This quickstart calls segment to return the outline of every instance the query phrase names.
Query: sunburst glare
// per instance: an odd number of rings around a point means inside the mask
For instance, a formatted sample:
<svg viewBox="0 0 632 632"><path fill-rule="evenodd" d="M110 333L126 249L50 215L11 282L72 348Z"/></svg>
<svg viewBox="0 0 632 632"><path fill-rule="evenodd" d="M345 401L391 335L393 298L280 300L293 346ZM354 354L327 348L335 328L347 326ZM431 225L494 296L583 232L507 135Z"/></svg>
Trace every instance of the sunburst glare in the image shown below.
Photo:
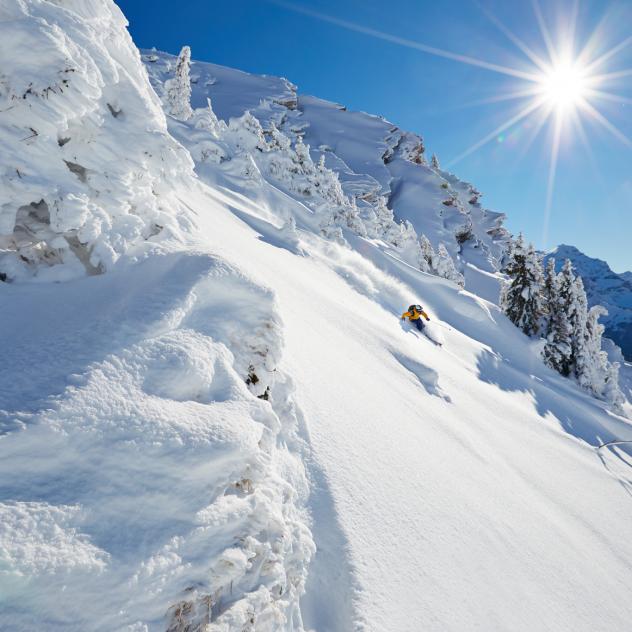
<svg viewBox="0 0 632 632"><path fill-rule="evenodd" d="M569 109L579 107L582 101L588 97L588 91L589 79L586 75L586 70L578 62L568 59L559 62L544 73L540 80L540 92L547 102L559 112L566 113Z"/></svg>
<svg viewBox="0 0 632 632"><path fill-rule="evenodd" d="M525 139L525 147L530 146L540 132L548 126L550 131L549 164L542 240L546 245L549 219L554 195L554 188L561 147L570 133L583 143L593 163L594 159L584 123L589 120L632 149L632 141L599 109L603 103L632 104L632 99L611 91L618 81L632 76L632 68L611 69L618 54L632 45L632 35L607 49L606 14L582 45L578 47L577 26L579 11L579 0L572 0L562 23L566 26L561 32L552 33L538 0L531 2L545 53L541 55L535 51L536 42L528 44L514 33L494 14L474 0L484 14L525 57L525 62L518 67L460 54L322 13L286 0L267 0L272 3L342 28L408 48L511 77L515 83L511 91L468 104L476 105L515 101L523 101L510 117L445 164L449 168L489 143L499 139L503 133L518 125L531 123L531 135Z"/></svg>

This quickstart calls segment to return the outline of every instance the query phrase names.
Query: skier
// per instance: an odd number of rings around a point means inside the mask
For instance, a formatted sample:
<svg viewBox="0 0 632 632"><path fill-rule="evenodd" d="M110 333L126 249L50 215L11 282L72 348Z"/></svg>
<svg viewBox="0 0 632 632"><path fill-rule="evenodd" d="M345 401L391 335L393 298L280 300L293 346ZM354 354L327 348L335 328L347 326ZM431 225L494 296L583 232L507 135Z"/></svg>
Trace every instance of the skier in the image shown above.
<svg viewBox="0 0 632 632"><path fill-rule="evenodd" d="M424 330L424 324L422 321L422 316L427 321L431 320L420 305L410 305L407 311L403 313L401 319L404 320L408 318L410 322L414 324L420 332Z"/></svg>

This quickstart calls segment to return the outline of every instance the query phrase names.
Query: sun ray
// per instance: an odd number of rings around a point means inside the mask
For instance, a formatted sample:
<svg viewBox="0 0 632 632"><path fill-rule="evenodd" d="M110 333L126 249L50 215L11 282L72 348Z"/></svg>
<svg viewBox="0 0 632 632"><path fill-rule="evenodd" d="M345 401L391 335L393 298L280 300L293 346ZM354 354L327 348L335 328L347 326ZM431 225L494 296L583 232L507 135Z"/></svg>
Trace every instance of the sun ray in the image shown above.
<svg viewBox="0 0 632 632"><path fill-rule="evenodd" d="M506 37L530 59L540 70L545 71L547 67L546 62L540 57L519 38L508 28L490 11L476 0L475 2L481 11Z"/></svg>
<svg viewBox="0 0 632 632"><path fill-rule="evenodd" d="M555 114L551 159L549 166L546 195L543 223L542 242L543 249L547 246L550 221L557 170L562 129L562 118L559 112Z"/></svg>
<svg viewBox="0 0 632 632"><path fill-rule="evenodd" d="M625 77L632 76L632 69L625 69L617 71L599 75L594 75L591 77L591 81L600 84L612 80L620 79Z"/></svg>
<svg viewBox="0 0 632 632"><path fill-rule="evenodd" d="M522 98L533 97L539 94L540 90L536 87L532 87L522 90L517 90L513 92L501 94L491 97L468 101L449 110L452 111L485 105L521 99Z"/></svg>
<svg viewBox="0 0 632 632"><path fill-rule="evenodd" d="M587 95L594 97L594 98L608 101L620 104L632 104L632 98L622 96L598 90L588 88L586 91Z"/></svg>
<svg viewBox="0 0 632 632"><path fill-rule="evenodd" d="M537 113L535 111L532 115L536 116L537 114L536 123L525 142L521 146L518 152L518 160L521 160L528 152L534 142L548 121L552 111L552 106L543 105Z"/></svg>
<svg viewBox="0 0 632 632"><path fill-rule="evenodd" d="M596 49L600 42L604 37L605 26L609 15L605 12L599 21L592 31L586 42L577 55L577 62L582 65L587 64L592 57L596 54Z"/></svg>
<svg viewBox="0 0 632 632"><path fill-rule="evenodd" d="M619 52L632 44L632 36L630 36L624 40L617 45L613 47L603 54L598 58L591 62L586 66L586 72L591 73L600 66Z"/></svg>
<svg viewBox="0 0 632 632"><path fill-rule="evenodd" d="M545 102L542 98L531 103L515 115L478 141L471 146L459 155L447 163L447 167L452 167L463 159L471 154L489 142L499 134L517 123L526 117L539 107Z"/></svg>
<svg viewBox="0 0 632 632"><path fill-rule="evenodd" d="M632 149L632 141L594 107L587 100L583 99L580 103L580 106L595 120L599 123L615 137L628 147Z"/></svg>
<svg viewBox="0 0 632 632"><path fill-rule="evenodd" d="M502 74L519 78L529 81L537 81L538 78L536 74L482 60L465 55L455 53L395 35L322 13L301 6L297 6L284 0L265 0L268 2L291 11L333 24L342 28L379 39L408 48L488 70Z"/></svg>
<svg viewBox="0 0 632 632"><path fill-rule="evenodd" d="M571 43L574 50L576 38L577 25L579 12L579 0L573 0L572 5L571 12L571 16L569 21L568 34L568 39Z"/></svg>
<svg viewBox="0 0 632 632"><path fill-rule="evenodd" d="M571 115L571 121L582 143L590 160L593 169L599 176L602 180L602 173L601 168L596 158L587 134L581 117L578 111L574 111Z"/></svg>
<svg viewBox="0 0 632 632"><path fill-rule="evenodd" d="M558 55L547 27L538 0L532 0L532 4L541 34L546 46L550 59L556 64L558 60Z"/></svg>

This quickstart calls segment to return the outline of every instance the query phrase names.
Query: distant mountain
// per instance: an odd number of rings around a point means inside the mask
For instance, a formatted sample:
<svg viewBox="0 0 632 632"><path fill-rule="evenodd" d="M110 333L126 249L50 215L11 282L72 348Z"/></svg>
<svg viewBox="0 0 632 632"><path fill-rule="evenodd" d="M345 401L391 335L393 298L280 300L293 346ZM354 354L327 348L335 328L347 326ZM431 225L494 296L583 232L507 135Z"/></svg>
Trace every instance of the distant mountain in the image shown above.
<svg viewBox="0 0 632 632"><path fill-rule="evenodd" d="M609 315L602 320L606 326L606 335L620 346L626 359L632 360L632 272L626 272L622 274L615 273L606 262L586 255L575 247L566 245L560 245L552 252L548 254L546 258L554 257L556 261L556 268L561 268L565 259L570 259L576 271L583 279L590 305L600 304L608 309Z"/></svg>

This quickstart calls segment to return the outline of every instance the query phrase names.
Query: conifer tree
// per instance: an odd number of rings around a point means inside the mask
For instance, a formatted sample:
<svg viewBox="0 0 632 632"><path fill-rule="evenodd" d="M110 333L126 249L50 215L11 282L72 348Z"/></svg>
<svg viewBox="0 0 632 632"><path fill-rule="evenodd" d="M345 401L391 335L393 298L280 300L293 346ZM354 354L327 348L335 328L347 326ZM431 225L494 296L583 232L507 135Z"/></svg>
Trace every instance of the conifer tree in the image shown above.
<svg viewBox="0 0 632 632"><path fill-rule="evenodd" d="M198 109L195 113L196 117L195 124L195 129L202 129L208 131L214 138L218 139L225 130L225 123L218 119L212 107L211 99L207 97L207 107L203 109Z"/></svg>
<svg viewBox="0 0 632 632"><path fill-rule="evenodd" d="M500 272L507 274L509 273L509 269L513 260L516 243L510 238L502 255L500 263ZM522 241L522 234L520 234L518 239Z"/></svg>
<svg viewBox="0 0 632 632"><path fill-rule="evenodd" d="M392 240L392 235L397 226L394 220L394 215L392 210L388 208L386 196L379 195L373 205L373 209L375 216L374 228L376 237L383 239L389 242Z"/></svg>
<svg viewBox="0 0 632 632"><path fill-rule="evenodd" d="M190 103L191 92L190 75L189 77L190 65L191 51L189 46L184 46L181 51L177 59L174 77L165 82L166 96L170 115L180 120L187 120L192 116L193 112Z"/></svg>
<svg viewBox="0 0 632 632"><path fill-rule="evenodd" d="M571 291L571 301L567 309L568 318L572 329L572 339L571 343L572 351L572 359L576 377L580 368L578 365L579 359L584 352L586 341L586 325L588 313L587 299L583 284L581 277L575 276L573 280Z"/></svg>
<svg viewBox="0 0 632 632"><path fill-rule="evenodd" d="M544 274L544 280L542 290L542 303L543 313L541 319L541 325L540 330L544 338L547 338L550 332L551 318L558 296L559 287L554 258L549 258L546 267Z"/></svg>
<svg viewBox="0 0 632 632"><path fill-rule="evenodd" d="M609 369L607 354L602 349L602 336L605 329L603 325L599 323L599 318L608 313L604 307L597 305L589 310L585 323L583 344L579 345L577 356L575 371L579 384L585 389L590 391L600 397L604 392Z"/></svg>
<svg viewBox="0 0 632 632"><path fill-rule="evenodd" d="M437 158L436 154L433 153L431 159L431 167L436 170L440 170L440 166L438 158Z"/></svg>
<svg viewBox="0 0 632 632"><path fill-rule="evenodd" d="M457 271L454 261L443 243L440 243L434 261L434 268L438 276L445 278L454 282L461 287L464 287L464 278L462 274Z"/></svg>
<svg viewBox="0 0 632 632"><path fill-rule="evenodd" d="M619 387L619 370L620 366L618 362L612 362L614 363L609 363L603 395L613 411L618 414L624 414L623 404L625 403L625 399Z"/></svg>
<svg viewBox="0 0 632 632"><path fill-rule="evenodd" d="M566 260L561 272L556 278L556 297L549 303L548 330L543 355L546 364L564 376L570 375L574 363L572 337L573 339L573 328L569 319L569 307L572 302L572 297L574 278L570 261Z"/></svg>
<svg viewBox="0 0 632 632"><path fill-rule="evenodd" d="M433 270L435 265L435 261L436 255L432 246L429 240L424 233L419 238L421 253L421 257L423 261L420 265L421 271L429 272Z"/></svg>
<svg viewBox="0 0 632 632"><path fill-rule="evenodd" d="M541 293L543 284L542 262L531 244L525 251L521 235L515 246L512 259L507 266L507 272L512 279L503 288L501 295L501 307L511 321L527 335L532 336L538 333L543 310Z"/></svg>

